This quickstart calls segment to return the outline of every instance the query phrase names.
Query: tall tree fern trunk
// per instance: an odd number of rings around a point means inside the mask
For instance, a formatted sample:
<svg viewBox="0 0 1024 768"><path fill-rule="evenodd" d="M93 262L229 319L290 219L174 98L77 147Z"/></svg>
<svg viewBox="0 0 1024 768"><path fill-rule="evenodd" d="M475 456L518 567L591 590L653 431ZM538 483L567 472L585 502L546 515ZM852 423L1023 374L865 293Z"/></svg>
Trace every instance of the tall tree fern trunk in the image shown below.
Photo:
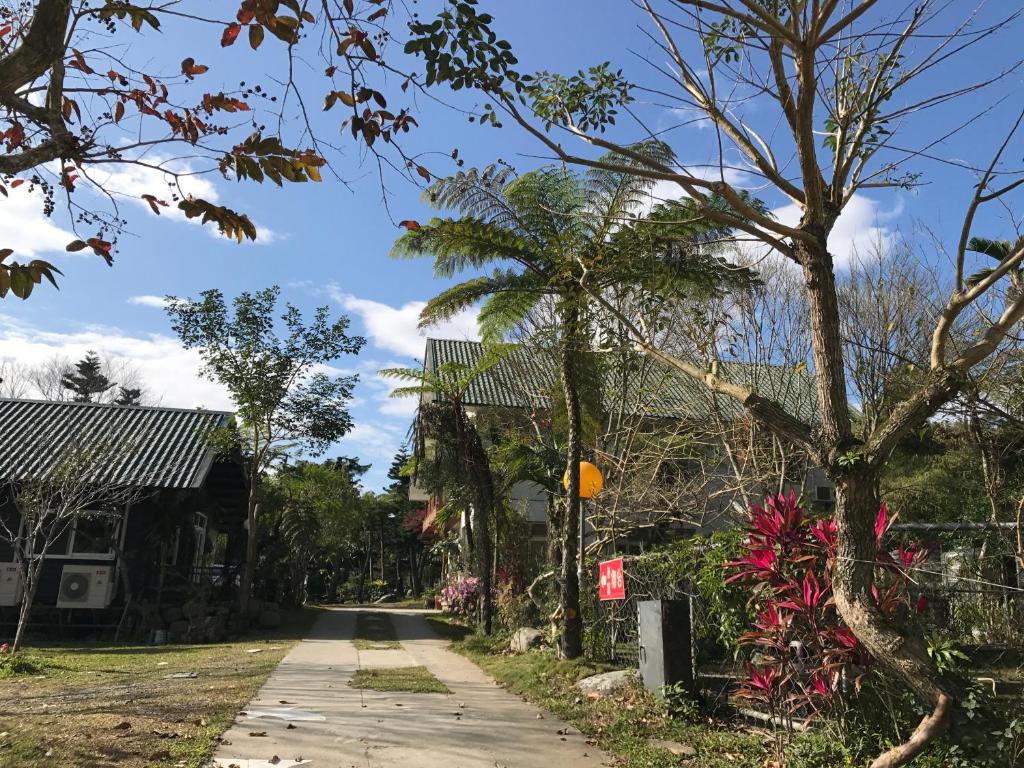
<svg viewBox="0 0 1024 768"><path fill-rule="evenodd" d="M567 467L568 481L566 509L561 528L561 551L560 610L562 621L560 652L565 659L577 658L582 654L583 640L582 616L580 610L580 591L577 548L580 522L580 464L582 453L582 422L578 380L575 363L578 352L580 317L578 303L568 299L563 302L562 313L563 335L560 353L561 378L567 414Z"/></svg>

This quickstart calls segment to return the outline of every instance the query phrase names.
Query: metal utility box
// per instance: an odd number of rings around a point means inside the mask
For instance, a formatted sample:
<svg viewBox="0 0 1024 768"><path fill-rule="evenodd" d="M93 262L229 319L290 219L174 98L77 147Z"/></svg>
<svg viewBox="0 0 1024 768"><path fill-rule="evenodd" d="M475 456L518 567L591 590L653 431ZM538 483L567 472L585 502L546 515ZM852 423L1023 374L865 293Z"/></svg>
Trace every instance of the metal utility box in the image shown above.
<svg viewBox="0 0 1024 768"><path fill-rule="evenodd" d="M690 605L688 599L675 600L638 601L639 651L639 662L641 678L647 688L660 697L664 686L672 686L680 682L692 696L697 697L692 660Z"/></svg>

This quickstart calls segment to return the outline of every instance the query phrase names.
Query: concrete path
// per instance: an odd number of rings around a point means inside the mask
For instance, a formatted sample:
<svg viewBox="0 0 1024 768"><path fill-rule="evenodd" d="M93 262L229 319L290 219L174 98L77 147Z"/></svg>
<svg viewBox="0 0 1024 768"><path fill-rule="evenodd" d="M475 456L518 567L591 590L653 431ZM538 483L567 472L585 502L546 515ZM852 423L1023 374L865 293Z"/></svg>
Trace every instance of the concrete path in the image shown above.
<svg viewBox="0 0 1024 768"><path fill-rule="evenodd" d="M222 768L290 768L297 765L325 768L594 768L611 764L609 757L587 743L575 729L502 689L472 663L447 649L447 642L432 633L421 612L387 610L402 643L402 649L358 651L351 641L358 609L333 609L321 615L308 638L297 645L285 658L232 728L228 730L214 760ZM451 690L451 694L388 693L350 688L348 682L357 668L423 665Z"/></svg>

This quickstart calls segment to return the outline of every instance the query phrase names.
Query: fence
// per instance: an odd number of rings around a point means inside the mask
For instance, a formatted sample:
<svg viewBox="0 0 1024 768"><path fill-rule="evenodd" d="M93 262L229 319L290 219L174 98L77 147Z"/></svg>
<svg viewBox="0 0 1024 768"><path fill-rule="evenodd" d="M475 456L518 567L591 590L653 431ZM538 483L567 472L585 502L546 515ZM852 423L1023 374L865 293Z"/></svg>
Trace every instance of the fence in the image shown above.
<svg viewBox="0 0 1024 768"><path fill-rule="evenodd" d="M624 556L625 600L599 602L595 588L583 589L587 652L592 658L637 667L639 658L638 601L691 598L695 665L704 676L731 675L741 667L734 657L734 640L748 628L747 595L740 589L722 590L722 563L734 559L732 547L739 546L739 538L711 540L696 544L682 542L680 550ZM929 634L953 639L979 660L1006 652L1009 658L1019 656L1024 648L1024 571L1009 552L989 552L984 563L979 562L979 549L959 535L945 535L928 543L933 555L921 572L912 575L912 597L925 596L928 610L913 619ZM597 563L588 563L588 571L596 584ZM921 531L907 531L919 539ZM989 666L981 661L975 667Z"/></svg>

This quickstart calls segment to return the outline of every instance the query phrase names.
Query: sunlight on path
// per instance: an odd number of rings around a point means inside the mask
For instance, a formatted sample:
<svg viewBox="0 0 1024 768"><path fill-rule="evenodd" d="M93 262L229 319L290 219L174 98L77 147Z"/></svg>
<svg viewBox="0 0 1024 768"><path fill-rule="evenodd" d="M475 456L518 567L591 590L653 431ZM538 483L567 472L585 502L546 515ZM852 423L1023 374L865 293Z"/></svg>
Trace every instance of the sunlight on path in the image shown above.
<svg viewBox="0 0 1024 768"><path fill-rule="evenodd" d="M322 615L307 638L290 652L225 736L214 760L222 768L291 768L299 765L314 768L595 768L610 764L610 759L586 743L580 734L549 714L539 719L540 710L497 686L472 663L446 649L447 643L432 632L419 611L387 611L403 647L394 649L358 651L351 641L358 609L334 609ZM359 668L424 666L453 692L449 694L428 694L352 689L347 683Z"/></svg>

